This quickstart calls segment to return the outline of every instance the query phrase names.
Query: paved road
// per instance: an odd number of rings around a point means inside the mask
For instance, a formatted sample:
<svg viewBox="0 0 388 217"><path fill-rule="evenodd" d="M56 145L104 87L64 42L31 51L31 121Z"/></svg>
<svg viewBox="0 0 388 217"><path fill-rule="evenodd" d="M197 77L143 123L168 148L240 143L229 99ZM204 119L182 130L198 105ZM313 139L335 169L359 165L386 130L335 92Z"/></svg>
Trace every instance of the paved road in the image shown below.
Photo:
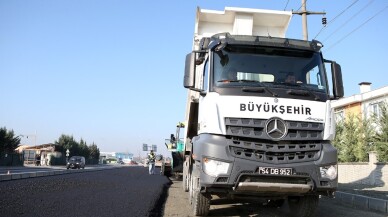
<svg viewBox="0 0 388 217"><path fill-rule="evenodd" d="M226 200L212 200L211 210L210 208L209 216L249 216L272 217L283 217L290 216L287 203L280 208L275 208L256 203L239 203L225 204ZM168 197L165 205L164 214L165 217L173 217L192 216L192 210L188 201L188 194L182 192L182 185L181 181L173 181L173 182L168 191ZM385 217L387 215L373 212L360 210L338 204L335 200L327 199L324 198L320 200L319 208L316 211L316 217Z"/></svg>
<svg viewBox="0 0 388 217"><path fill-rule="evenodd" d="M124 167L120 168L83 173L76 173L7 181L0 182L0 216L61 216L65 217L72 216L91 216L95 217L110 216L161 216L163 204L166 198L166 194L167 188L170 182L166 177L158 175L148 175L147 168L141 167Z"/></svg>
<svg viewBox="0 0 388 217"><path fill-rule="evenodd" d="M21 173L37 172L44 171L65 170L67 170L66 166L65 165L61 166L41 166L27 165L27 166L7 167L0 167L0 175L5 174L12 173L10 174ZM111 165L86 165L85 170L89 170L105 168L117 167L121 167L122 165L117 164L113 164Z"/></svg>
<svg viewBox="0 0 388 217"><path fill-rule="evenodd" d="M82 173L73 173L61 175L14 180L0 182L0 216L81 216L93 216L97 217L108 216L177 216L192 216L192 210L188 203L187 196L181 189L181 181L173 181L172 185L168 188L171 183L166 177L158 175L149 175L146 167L118 167L114 169L93 171ZM268 207L258 203L237 203L225 204L225 200L213 200L209 216L240 216L281 217L290 215L287 204L280 208ZM341 205L334 200L322 199L316 213L317 217L333 216L346 217L382 217L387 215L378 213L359 210Z"/></svg>

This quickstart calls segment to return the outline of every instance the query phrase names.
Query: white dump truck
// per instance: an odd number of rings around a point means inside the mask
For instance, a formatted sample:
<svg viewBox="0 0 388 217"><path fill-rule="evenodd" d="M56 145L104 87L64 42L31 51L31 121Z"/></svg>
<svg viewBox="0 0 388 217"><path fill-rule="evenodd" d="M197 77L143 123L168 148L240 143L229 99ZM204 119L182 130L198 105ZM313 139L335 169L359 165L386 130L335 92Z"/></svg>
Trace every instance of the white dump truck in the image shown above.
<svg viewBox="0 0 388 217"><path fill-rule="evenodd" d="M293 12L226 7L224 11L197 9L193 41L193 50L186 57L184 77L184 87L188 89L184 138L183 189L189 192L194 215L207 215L210 208L210 201L214 197L257 199L279 206L287 200L292 214L299 217L312 216L318 204L320 195L332 197L337 187L337 151L331 143L335 133L335 123L330 101L343 97L343 89L341 67L335 62L324 59L321 52L322 44L316 40L308 41L284 38Z"/></svg>

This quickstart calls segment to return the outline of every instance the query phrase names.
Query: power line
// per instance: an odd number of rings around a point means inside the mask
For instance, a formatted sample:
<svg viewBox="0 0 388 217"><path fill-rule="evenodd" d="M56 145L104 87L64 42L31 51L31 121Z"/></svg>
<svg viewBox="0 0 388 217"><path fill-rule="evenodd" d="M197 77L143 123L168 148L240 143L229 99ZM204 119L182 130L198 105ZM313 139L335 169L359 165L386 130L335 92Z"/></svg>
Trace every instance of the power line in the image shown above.
<svg viewBox="0 0 388 217"><path fill-rule="evenodd" d="M349 24L352 19L353 19L364 10L374 2L374 0L370 0L367 5L366 5L360 10L349 19L347 20L339 27L332 33L327 37L323 40L320 40L323 42L330 38L333 35L338 31L344 27L345 25Z"/></svg>
<svg viewBox="0 0 388 217"><path fill-rule="evenodd" d="M301 8L306 6L307 0L306 1L295 11L299 11Z"/></svg>
<svg viewBox="0 0 388 217"><path fill-rule="evenodd" d="M345 12L350 8L356 3L360 0L356 0L344 10L339 14L332 19L332 20L328 22L326 26L322 27L320 31L318 33L314 38L315 40L316 38L328 25L332 23Z"/></svg>
<svg viewBox="0 0 388 217"><path fill-rule="evenodd" d="M288 5L289 1L290 0L287 0L286 6L284 7L284 11L285 11Z"/></svg>
<svg viewBox="0 0 388 217"><path fill-rule="evenodd" d="M373 16L371 17L363 23L349 33L339 40L326 50L324 51L326 52L335 46L339 43L341 42L353 33L359 29L371 20L381 13L388 8L388 4L386 7L381 10Z"/></svg>
<svg viewBox="0 0 388 217"><path fill-rule="evenodd" d="M335 17L334 16L333 20L331 20L328 24L332 23L345 12L349 9L356 3L360 0L356 0L343 11Z"/></svg>

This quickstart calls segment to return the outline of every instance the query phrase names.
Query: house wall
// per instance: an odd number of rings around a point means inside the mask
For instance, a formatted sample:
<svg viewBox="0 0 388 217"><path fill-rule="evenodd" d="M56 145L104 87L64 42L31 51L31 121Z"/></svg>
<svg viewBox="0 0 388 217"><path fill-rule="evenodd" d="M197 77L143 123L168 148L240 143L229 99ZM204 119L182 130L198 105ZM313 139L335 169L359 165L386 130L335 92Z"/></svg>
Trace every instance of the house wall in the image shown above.
<svg viewBox="0 0 388 217"><path fill-rule="evenodd" d="M347 116L352 114L353 115L361 117L362 112L361 109L361 103L357 102L359 103L355 103L348 105L344 108L345 112L346 117Z"/></svg>
<svg viewBox="0 0 388 217"><path fill-rule="evenodd" d="M338 183L348 183L363 184L373 186L388 186L388 164L384 163L377 163L377 157L375 152L371 152L369 155L369 162L361 163L338 163Z"/></svg>

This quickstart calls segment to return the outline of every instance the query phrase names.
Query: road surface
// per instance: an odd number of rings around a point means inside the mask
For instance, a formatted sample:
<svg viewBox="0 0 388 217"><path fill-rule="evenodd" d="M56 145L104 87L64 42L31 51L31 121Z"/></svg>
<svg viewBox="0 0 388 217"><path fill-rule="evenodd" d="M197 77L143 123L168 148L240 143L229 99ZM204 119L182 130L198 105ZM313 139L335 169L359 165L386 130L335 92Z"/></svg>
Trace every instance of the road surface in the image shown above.
<svg viewBox="0 0 388 217"><path fill-rule="evenodd" d="M111 169L42 177L5 181L0 182L0 216L54 216L62 217L75 216L79 217L86 216L100 217L107 216L128 216L139 217L146 216L157 217L162 216L171 217L192 216L192 211L187 198L188 194L182 191L182 182L175 180L171 181L164 176L148 174L147 168L141 167L128 167ZM209 216L242 216L281 217L290 215L287 204L280 208L269 207L258 203L240 203L222 200L213 200ZM382 217L386 214L363 211L341 205L334 200L322 199L316 212L316 217Z"/></svg>
<svg viewBox="0 0 388 217"><path fill-rule="evenodd" d="M165 193L170 182L165 176L155 175L149 175L147 169L143 167L121 167L121 168L81 173L75 173L60 175L6 181L0 182L0 216L48 216L53 217L58 216L62 217L77 216L90 216L94 217L111 216L162 216L162 208L166 198Z"/></svg>
<svg viewBox="0 0 388 217"><path fill-rule="evenodd" d="M212 200L210 209L209 216L242 216L275 217L285 217L290 216L287 203L286 203L280 208L269 207L258 203L234 203L219 199L217 200ZM183 192L182 187L182 182L180 181L174 180L168 191L168 197L165 204L164 215L166 217L174 217L193 216L191 207L188 201L188 193ZM387 217L383 214L359 210L339 204L334 200L324 198L321 199L317 210L316 209L315 217ZM226 201L232 204L225 204Z"/></svg>

